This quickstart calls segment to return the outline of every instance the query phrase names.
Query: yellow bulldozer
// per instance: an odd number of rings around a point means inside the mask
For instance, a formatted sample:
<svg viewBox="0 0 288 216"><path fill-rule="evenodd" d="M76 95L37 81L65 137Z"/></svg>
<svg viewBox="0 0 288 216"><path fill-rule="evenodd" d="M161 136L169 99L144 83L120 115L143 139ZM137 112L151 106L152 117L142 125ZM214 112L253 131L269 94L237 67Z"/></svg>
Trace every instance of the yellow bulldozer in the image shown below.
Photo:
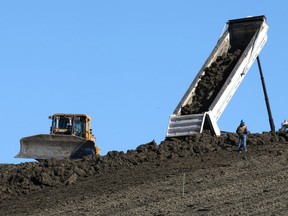
<svg viewBox="0 0 288 216"><path fill-rule="evenodd" d="M96 140L94 136L90 127L91 117L85 114L55 114L48 118L52 120L52 124L50 128L50 134L40 134L32 136L26 137L20 139L20 152L15 158L28 158L37 160L54 159L58 160L65 159L80 159L84 157L89 155L91 156L100 155L100 148L96 144Z"/></svg>

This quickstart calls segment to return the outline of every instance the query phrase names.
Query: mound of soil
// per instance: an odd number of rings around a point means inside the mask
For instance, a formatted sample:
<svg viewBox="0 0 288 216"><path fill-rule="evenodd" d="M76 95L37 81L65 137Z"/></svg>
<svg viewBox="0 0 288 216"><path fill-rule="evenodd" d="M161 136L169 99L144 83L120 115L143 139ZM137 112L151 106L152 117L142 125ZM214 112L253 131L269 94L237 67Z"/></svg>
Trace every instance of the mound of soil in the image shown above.
<svg viewBox="0 0 288 216"><path fill-rule="evenodd" d="M211 64L211 66L204 69L204 74L201 78L197 85L195 90L195 94L192 98L192 104L186 104L181 110L181 115L197 114L206 112L214 100L224 84L238 60L242 51L238 49L233 52L229 51L221 56L218 56L216 60Z"/></svg>
<svg viewBox="0 0 288 216"><path fill-rule="evenodd" d="M125 152L111 151L106 155L94 158L86 157L79 161L60 160L50 160L18 164L0 164L0 205L1 215L199 215L258 214L267 215L267 213L277 215L287 213L288 190L285 183L288 176L287 156L288 132L265 132L261 134L249 134L247 142L248 148L248 153L236 153L236 147L238 139L236 134L224 134L219 137L212 136L208 133L197 134L189 137L171 138L164 140L158 145L153 141L139 146L134 150Z"/></svg>

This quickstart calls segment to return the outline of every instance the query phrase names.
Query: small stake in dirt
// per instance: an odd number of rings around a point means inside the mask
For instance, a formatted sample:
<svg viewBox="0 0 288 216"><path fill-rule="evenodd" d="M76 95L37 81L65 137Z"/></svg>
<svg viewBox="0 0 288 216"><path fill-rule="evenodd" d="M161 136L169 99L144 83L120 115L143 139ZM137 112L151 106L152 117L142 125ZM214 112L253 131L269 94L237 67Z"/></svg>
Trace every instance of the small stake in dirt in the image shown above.
<svg viewBox="0 0 288 216"><path fill-rule="evenodd" d="M183 178L182 191L182 196L184 196L185 190L185 173L183 174Z"/></svg>

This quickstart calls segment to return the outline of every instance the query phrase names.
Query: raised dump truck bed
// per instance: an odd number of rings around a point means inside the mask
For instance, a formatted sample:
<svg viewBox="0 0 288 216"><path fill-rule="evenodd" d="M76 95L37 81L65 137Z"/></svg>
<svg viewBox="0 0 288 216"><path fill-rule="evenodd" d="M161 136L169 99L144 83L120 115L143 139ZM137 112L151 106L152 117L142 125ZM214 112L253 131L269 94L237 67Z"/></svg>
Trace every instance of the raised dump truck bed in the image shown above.
<svg viewBox="0 0 288 216"><path fill-rule="evenodd" d="M226 29L218 41L215 47L198 73L171 116L170 117L166 137L186 136L195 133L200 133L204 130L209 130L216 135L221 135L217 122L227 105L244 78L263 47L267 40L267 35L268 27L265 16L252 17L240 19L230 20L226 23Z"/></svg>

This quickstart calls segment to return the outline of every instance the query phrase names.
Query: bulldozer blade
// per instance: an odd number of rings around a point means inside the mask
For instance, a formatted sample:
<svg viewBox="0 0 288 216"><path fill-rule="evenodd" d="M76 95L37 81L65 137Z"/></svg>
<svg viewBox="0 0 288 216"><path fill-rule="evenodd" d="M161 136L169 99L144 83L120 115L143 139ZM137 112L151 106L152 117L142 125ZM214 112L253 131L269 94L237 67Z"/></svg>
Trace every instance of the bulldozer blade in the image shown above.
<svg viewBox="0 0 288 216"><path fill-rule="evenodd" d="M15 158L29 158L38 160L51 159L77 159L77 155L79 155L79 149L84 146L90 150L94 148L94 142L86 140L80 137L69 135L61 135L53 134L55 135L45 134L41 134L22 138L20 141L21 146L20 147L20 153Z"/></svg>

